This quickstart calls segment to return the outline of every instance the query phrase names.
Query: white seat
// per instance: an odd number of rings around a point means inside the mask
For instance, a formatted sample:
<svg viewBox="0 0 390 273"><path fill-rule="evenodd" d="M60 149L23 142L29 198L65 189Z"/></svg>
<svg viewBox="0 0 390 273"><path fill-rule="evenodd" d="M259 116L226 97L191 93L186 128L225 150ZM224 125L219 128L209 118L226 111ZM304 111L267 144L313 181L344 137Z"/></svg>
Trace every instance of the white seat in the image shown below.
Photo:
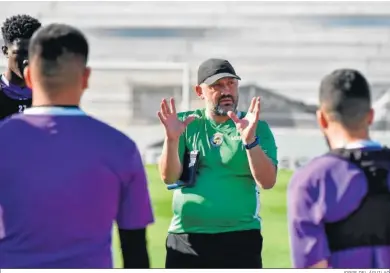
<svg viewBox="0 0 390 273"><path fill-rule="evenodd" d="M184 3L178 2L148 2L144 1L134 2L129 1L127 2L80 2L76 5L70 2L62 1L56 3L56 10L59 14L82 15L94 16L99 15L129 16L141 14L145 16L162 14L169 15L192 14L219 14L224 13L224 7L227 5L220 5L219 3L209 2L188 2Z"/></svg>
<svg viewBox="0 0 390 273"><path fill-rule="evenodd" d="M198 56L222 55L228 57L245 58L252 59L254 58L259 60L263 59L279 59L294 58L298 59L309 58L322 59L320 58L329 59L336 58L341 60L346 59L363 60L370 57L376 56L378 53L378 46L365 45L367 46L352 45L348 46L338 45L333 46L325 45L284 45L283 43L272 45L250 44L233 42L228 45L216 41L210 40L206 42L195 42L192 47L192 52Z"/></svg>
<svg viewBox="0 0 390 273"><path fill-rule="evenodd" d="M109 92L121 92L121 90L129 91L132 83L141 84L159 85L172 84L181 84L182 80L182 71L178 70L174 70L170 71L158 69L153 71L154 70L138 70L134 69L122 70L113 71L115 70L96 69L95 70L92 65L92 71L91 78L90 89L97 90L101 90Z"/></svg>
<svg viewBox="0 0 390 273"><path fill-rule="evenodd" d="M271 31L258 29L251 27L253 28L243 29L235 34L233 38L250 41L254 43L281 43L320 44L324 45L331 44L349 44L356 45L373 44L375 45L389 42L390 34L387 28L366 28L362 27L350 28L345 27L339 28L316 28L312 30L305 28L294 27L292 31L284 31L282 30L278 31L278 35Z"/></svg>
<svg viewBox="0 0 390 273"><path fill-rule="evenodd" d="M333 2L288 2L290 3L282 2L230 2L229 7L236 13L248 15L251 14L261 16L300 16L335 15L339 16L346 15L377 15L390 14L390 4L387 2L337 2L337 5Z"/></svg>
<svg viewBox="0 0 390 273"><path fill-rule="evenodd" d="M214 14L222 14L227 13L247 15L270 16L289 16L322 15L354 15L358 14L365 15L384 15L389 9L390 5L385 2L378 3L372 2L345 3L340 2L336 5L333 3L290 3L248 2L226 2L222 5L216 2L181 2L177 1L173 2L106 2L80 2L76 5L71 2L56 2L55 7L58 12L73 14L87 13L94 14L110 13L113 14L135 14L139 13L148 14L155 14L159 13L166 14L203 14L207 13Z"/></svg>
<svg viewBox="0 0 390 273"><path fill-rule="evenodd" d="M261 62L257 60L255 61L251 61L249 60L243 61L239 58L228 58L236 69L240 74L249 73L253 71L275 72L284 71L287 73L296 73L300 72L305 73L310 73L313 71L325 71L325 73L329 72L335 69L342 68L353 68L364 71L366 67L365 61L343 60L331 59L327 61L320 58L320 59L315 58L302 60L298 58L294 59L268 59ZM199 66L201 62L205 60L204 58L191 59L191 65L195 70ZM211 55L208 57L220 57Z"/></svg>
<svg viewBox="0 0 390 273"><path fill-rule="evenodd" d="M154 15L147 18L146 20L144 14L137 14L129 16L104 15L96 16L87 15L83 16L65 15L61 15L56 16L51 13L42 19L45 24L55 22L70 24L86 28L96 28L103 27L107 28L114 27L153 27L157 28L168 27L194 27L198 28L203 27L212 27L216 25L216 19L210 16L204 16L200 18L194 17L192 18L185 15L172 16L166 15Z"/></svg>
<svg viewBox="0 0 390 273"><path fill-rule="evenodd" d="M90 35L89 39L91 51L91 56L98 58L112 55L112 49L117 56L121 56L123 58L129 58L136 57L139 59L142 57L147 57L148 55L165 58L174 56L178 56L186 54L187 48L187 43L185 40L173 39L143 39L107 38L99 39Z"/></svg>

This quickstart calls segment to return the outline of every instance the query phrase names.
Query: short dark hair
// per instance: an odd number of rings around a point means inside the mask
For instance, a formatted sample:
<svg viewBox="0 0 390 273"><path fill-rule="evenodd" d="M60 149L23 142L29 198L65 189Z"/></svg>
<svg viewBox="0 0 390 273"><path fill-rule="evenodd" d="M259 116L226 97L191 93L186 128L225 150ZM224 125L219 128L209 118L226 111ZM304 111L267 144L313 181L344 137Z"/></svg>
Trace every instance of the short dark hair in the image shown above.
<svg viewBox="0 0 390 273"><path fill-rule="evenodd" d="M89 46L86 38L82 32L76 28L72 26L64 24L53 23L43 27L34 34L29 45L29 64L36 60L42 77L47 80L47 82L51 81L52 85L57 85L73 75L75 71L71 71L71 66L77 63L78 67L82 65L86 66L88 60ZM55 86L51 86L54 88L59 88Z"/></svg>
<svg viewBox="0 0 390 273"><path fill-rule="evenodd" d="M21 15L17 15L7 18L3 24L1 28L2 34L3 39L6 44L11 44L17 39L30 39L34 33L41 27L41 24L38 19L37 19L25 14Z"/></svg>
<svg viewBox="0 0 390 273"><path fill-rule="evenodd" d="M85 63L87 63L89 50L87 39L81 31L76 28L69 25L53 23L41 28L40 30L36 32L30 42L29 49L29 59L35 56L47 61L56 61L61 56L65 54L73 54L73 55L83 59Z"/></svg>
<svg viewBox="0 0 390 273"><path fill-rule="evenodd" d="M353 130L358 129L365 117L371 109L371 97L369 84L365 77L359 71L352 69L337 69L330 74L324 77L321 83L319 95L320 106L323 107L326 112L330 114L333 119L348 129L352 129Z"/></svg>

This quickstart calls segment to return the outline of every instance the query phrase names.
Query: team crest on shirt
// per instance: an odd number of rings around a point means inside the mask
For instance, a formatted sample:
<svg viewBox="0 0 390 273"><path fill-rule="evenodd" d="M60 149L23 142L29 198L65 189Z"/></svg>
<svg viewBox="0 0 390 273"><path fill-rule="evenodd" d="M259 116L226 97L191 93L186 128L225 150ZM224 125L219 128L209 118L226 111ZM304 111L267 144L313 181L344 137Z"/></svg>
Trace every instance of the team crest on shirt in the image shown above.
<svg viewBox="0 0 390 273"><path fill-rule="evenodd" d="M219 133L215 133L210 139L210 143L215 147L216 147L220 146L223 142L223 134Z"/></svg>

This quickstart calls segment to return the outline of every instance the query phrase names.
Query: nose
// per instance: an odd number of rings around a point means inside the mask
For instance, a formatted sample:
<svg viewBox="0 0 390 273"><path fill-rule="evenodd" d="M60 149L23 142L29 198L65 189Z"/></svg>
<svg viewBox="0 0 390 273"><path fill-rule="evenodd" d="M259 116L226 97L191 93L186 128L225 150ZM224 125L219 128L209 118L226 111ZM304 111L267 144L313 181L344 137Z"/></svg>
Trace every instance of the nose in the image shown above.
<svg viewBox="0 0 390 273"><path fill-rule="evenodd" d="M231 91L229 87L228 86L224 86L221 90L221 95L231 95Z"/></svg>

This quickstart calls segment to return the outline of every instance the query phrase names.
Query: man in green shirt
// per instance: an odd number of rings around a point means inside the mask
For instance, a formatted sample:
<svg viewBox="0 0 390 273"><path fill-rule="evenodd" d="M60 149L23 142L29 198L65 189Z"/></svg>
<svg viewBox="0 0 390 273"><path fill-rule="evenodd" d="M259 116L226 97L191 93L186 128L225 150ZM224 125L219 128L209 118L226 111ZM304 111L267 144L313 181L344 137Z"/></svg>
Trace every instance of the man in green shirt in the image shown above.
<svg viewBox="0 0 390 273"><path fill-rule="evenodd" d="M266 122L259 120L260 112L260 98L253 98L247 112L237 111L238 97L238 82L240 78L227 60L209 59L200 65L198 72L198 84L195 89L198 96L205 101L205 108L176 114L174 99L170 99L170 103L163 99L158 116L165 129L165 139L159 166L161 176L166 184L175 184L182 174L184 156L187 151L199 151L199 165L195 185L191 187L183 187L175 190L173 197L173 217L168 233L167 246L166 268L262 268L261 252L262 248L261 226L259 214L259 188L270 189L275 185L277 169L277 150L272 132Z"/></svg>

